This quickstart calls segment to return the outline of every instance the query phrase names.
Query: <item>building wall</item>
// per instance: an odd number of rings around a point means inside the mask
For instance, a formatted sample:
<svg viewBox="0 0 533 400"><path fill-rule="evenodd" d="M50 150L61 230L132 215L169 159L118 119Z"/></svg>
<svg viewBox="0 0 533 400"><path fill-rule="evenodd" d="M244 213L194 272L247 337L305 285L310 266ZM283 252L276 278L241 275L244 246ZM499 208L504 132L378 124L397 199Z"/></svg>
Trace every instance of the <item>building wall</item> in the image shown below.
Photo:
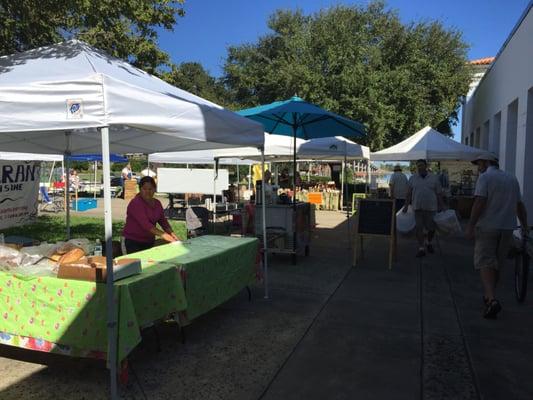
<svg viewBox="0 0 533 400"><path fill-rule="evenodd" d="M516 175L520 183L529 215L533 217L533 8L529 5L529 10L472 95L467 101L464 108L462 132L462 143L473 145L491 150L498 154L501 168Z"/></svg>

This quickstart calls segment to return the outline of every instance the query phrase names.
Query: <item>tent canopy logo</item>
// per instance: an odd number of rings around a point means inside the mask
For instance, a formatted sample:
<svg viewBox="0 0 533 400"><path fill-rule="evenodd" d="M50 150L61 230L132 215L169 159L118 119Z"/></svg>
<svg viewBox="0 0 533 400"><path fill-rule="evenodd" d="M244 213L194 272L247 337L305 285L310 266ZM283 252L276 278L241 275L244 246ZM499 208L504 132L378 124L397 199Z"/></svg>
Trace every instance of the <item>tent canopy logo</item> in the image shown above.
<svg viewBox="0 0 533 400"><path fill-rule="evenodd" d="M83 116L83 109L82 105L83 105L82 99L67 99L67 119L81 119Z"/></svg>

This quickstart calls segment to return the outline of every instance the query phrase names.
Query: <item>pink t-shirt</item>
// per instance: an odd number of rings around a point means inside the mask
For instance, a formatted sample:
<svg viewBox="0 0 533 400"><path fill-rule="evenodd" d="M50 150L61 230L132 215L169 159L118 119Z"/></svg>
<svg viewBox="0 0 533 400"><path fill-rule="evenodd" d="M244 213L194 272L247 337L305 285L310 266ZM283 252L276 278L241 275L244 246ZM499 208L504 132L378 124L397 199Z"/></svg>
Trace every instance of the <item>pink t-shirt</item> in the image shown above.
<svg viewBox="0 0 533 400"><path fill-rule="evenodd" d="M155 240L155 236L150 231L158 223L165 232L172 232L171 228L163 212L162 204L155 198L152 207L144 200L142 198L140 194L137 194L130 202L127 208L127 217L123 232L123 236L128 239L143 243L151 243Z"/></svg>

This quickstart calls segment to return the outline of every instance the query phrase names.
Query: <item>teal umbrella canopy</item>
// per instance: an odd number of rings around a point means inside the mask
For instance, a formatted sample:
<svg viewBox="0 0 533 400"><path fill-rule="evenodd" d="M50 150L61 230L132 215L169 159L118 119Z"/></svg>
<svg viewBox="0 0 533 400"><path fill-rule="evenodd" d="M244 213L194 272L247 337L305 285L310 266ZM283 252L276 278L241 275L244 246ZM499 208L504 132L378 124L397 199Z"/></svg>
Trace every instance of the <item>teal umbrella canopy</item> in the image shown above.
<svg viewBox="0 0 533 400"><path fill-rule="evenodd" d="M356 121L351 120L331 112L327 111L296 96L288 100L275 102L268 104L242 110L238 112L238 114L263 124L265 131L272 134L292 136L296 133L296 137L304 139L311 139L335 136L362 137L366 135L366 131L364 125Z"/></svg>

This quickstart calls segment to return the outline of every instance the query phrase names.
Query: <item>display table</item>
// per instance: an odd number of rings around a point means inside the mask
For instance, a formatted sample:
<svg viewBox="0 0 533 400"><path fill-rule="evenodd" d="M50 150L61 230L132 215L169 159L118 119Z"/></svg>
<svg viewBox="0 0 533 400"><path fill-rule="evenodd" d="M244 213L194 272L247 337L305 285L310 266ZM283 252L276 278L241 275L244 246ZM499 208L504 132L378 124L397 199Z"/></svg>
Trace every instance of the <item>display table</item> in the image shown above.
<svg viewBox="0 0 533 400"><path fill-rule="evenodd" d="M327 191L323 191L314 192L302 191L298 192L296 197L298 201L307 202L314 204L321 210L326 210L339 211L340 191L335 190L331 190Z"/></svg>
<svg viewBox="0 0 533 400"><path fill-rule="evenodd" d="M183 312L189 321L217 306L254 281L258 241L254 238L236 238L208 236L191 239L189 243L161 246L127 256L142 259L142 273L116 282L115 287L115 300L118 305L118 362L124 359L141 340L141 329L174 313ZM0 343L35 350L81 357L106 358L107 352L106 303L105 284L48 277L32 277L0 272Z"/></svg>
<svg viewBox="0 0 533 400"><path fill-rule="evenodd" d="M186 316L188 320L192 320L218 306L255 281L256 277L256 257L258 253L258 240L254 238L240 238L223 236L207 235L191 239L181 245L167 245L156 247L127 256L141 259L143 265L148 265L161 263L170 264L178 268L182 277L187 301Z"/></svg>

